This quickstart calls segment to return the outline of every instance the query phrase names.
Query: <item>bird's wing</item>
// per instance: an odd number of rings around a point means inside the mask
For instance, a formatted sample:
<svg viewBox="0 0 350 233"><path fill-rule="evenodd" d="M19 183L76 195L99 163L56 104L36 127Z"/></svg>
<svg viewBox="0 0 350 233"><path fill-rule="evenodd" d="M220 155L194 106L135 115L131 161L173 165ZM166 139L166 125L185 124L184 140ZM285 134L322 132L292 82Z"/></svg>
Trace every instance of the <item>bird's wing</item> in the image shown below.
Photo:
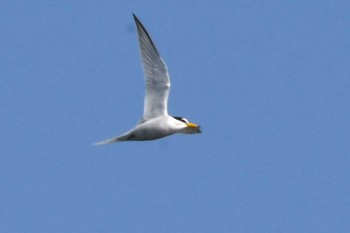
<svg viewBox="0 0 350 233"><path fill-rule="evenodd" d="M144 110L143 121L160 116L168 114L167 109L168 98L170 89L170 80L165 62L160 56L157 50L148 33L137 17L133 14L135 22L137 27L138 37L139 46L141 54L143 68L145 77L146 89L144 104Z"/></svg>

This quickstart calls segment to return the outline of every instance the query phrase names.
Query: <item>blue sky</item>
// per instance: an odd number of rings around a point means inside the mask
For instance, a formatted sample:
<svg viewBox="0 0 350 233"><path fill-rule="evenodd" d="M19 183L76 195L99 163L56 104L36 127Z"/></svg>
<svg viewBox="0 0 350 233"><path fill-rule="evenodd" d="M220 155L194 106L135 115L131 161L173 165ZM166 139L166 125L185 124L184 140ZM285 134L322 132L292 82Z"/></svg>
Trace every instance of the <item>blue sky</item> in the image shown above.
<svg viewBox="0 0 350 233"><path fill-rule="evenodd" d="M272 233L317 232L348 232L350 228L350 109L350 3L345 1L189 1L185 3L176 1L5 1L0 1L0 142L0 232L7 232L222 232L268 232ZM91 146L94 142L120 134L132 127L141 117L143 110L144 85L132 13L136 14L147 28L168 66L172 83L168 111L175 116L183 116L202 126L203 133L199 135L176 135L156 141L123 143L99 147Z"/></svg>

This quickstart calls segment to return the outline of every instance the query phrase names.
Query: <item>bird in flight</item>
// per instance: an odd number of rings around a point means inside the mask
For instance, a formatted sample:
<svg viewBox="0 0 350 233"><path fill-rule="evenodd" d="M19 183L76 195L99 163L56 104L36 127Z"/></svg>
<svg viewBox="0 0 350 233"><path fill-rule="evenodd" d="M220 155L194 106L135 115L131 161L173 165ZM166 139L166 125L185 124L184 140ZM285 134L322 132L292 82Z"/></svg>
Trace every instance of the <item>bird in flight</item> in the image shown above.
<svg viewBox="0 0 350 233"><path fill-rule="evenodd" d="M133 128L127 132L119 136L115 137L95 143L94 145L98 145L109 144L124 141L138 141L153 140L168 136L176 133L191 134L202 133L199 125L189 122L186 118L182 117L168 115L167 105L170 88L170 80L166 65L155 46L150 36L138 18L133 13L134 20L136 24L140 51L146 86L146 92L144 102L144 112L141 121Z"/></svg>

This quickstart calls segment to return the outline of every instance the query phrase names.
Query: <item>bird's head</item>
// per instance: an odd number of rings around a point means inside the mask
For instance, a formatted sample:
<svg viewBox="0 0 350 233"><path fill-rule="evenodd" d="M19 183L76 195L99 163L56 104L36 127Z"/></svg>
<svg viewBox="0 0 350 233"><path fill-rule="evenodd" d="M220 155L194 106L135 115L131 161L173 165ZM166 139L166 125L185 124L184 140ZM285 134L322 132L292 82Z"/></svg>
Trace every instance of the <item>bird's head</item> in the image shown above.
<svg viewBox="0 0 350 233"><path fill-rule="evenodd" d="M192 134L201 133L201 131L200 126L194 123L189 122L187 119L183 117L173 116L173 118L180 122L181 122L184 127L183 128L180 132L181 133L188 134Z"/></svg>

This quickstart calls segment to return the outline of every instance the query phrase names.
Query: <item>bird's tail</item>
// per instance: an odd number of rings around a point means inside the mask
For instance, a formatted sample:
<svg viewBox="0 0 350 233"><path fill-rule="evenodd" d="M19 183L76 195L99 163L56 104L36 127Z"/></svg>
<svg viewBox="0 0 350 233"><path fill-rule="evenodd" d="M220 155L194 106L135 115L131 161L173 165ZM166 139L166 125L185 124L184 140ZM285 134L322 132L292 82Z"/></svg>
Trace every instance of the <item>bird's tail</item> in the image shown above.
<svg viewBox="0 0 350 233"><path fill-rule="evenodd" d="M120 137L116 137L108 139L101 141L97 142L93 144L94 146L98 145L102 145L115 143L120 141L119 138Z"/></svg>
<svg viewBox="0 0 350 233"><path fill-rule="evenodd" d="M123 141L128 141L130 139L131 135L129 132L126 133L120 136L115 137L108 139L98 142L97 142L92 145L103 145L115 143Z"/></svg>

